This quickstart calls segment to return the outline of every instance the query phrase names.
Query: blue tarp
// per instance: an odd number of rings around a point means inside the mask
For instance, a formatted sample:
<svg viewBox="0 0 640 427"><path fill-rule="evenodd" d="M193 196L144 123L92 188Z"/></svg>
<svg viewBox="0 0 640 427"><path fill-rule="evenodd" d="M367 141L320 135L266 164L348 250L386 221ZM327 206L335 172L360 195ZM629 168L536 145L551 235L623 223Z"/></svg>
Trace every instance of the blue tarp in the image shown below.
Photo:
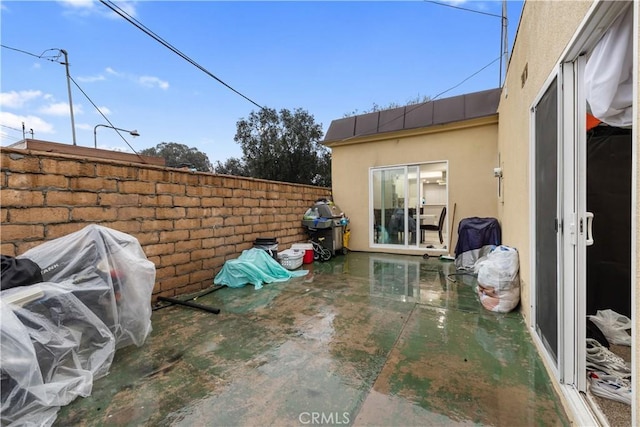
<svg viewBox="0 0 640 427"><path fill-rule="evenodd" d="M262 288L263 283L283 282L288 280L293 277L300 277L307 274L308 270L289 271L281 265L262 249L253 248L245 251L236 259L226 261L221 270L214 279L214 284L219 285L225 285L229 287L236 288L242 287L248 284L253 284L256 290Z"/></svg>

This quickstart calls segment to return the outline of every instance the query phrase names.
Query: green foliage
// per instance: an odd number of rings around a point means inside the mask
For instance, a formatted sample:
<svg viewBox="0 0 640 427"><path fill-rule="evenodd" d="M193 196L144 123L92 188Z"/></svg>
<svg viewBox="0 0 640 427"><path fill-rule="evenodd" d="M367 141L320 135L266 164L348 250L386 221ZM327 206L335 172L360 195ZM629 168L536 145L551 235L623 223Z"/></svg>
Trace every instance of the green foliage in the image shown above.
<svg viewBox="0 0 640 427"><path fill-rule="evenodd" d="M247 172L246 167L242 160L234 157L232 157L223 162L217 161L215 167L215 172L219 174L233 175L238 176L249 176Z"/></svg>
<svg viewBox="0 0 640 427"><path fill-rule="evenodd" d="M284 108L278 112L274 109L264 108L257 112L253 111L247 119L242 119L237 122L237 130L234 140L242 147L244 168L247 176L271 180L325 186L331 186L330 151L319 142L323 136L321 125L315 123L314 117L306 111L299 108L293 111Z"/></svg>
<svg viewBox="0 0 640 427"><path fill-rule="evenodd" d="M164 158L167 166L178 168L186 167L203 172L211 172L213 169L207 155L195 148L190 148L186 145L173 142L163 142L154 147L145 149L139 152L142 155L154 156Z"/></svg>

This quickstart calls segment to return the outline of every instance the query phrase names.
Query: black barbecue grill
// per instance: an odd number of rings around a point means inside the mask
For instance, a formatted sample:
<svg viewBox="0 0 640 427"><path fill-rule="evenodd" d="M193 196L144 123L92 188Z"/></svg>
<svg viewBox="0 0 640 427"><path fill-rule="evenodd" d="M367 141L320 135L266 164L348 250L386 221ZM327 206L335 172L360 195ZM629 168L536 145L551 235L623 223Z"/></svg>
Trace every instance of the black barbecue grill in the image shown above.
<svg viewBox="0 0 640 427"><path fill-rule="evenodd" d="M306 228L311 240L319 244L330 251L333 256L339 253L346 253L346 249L343 244L344 231L349 221L339 207L330 200L322 198L316 201L314 205L307 210L303 216L302 225Z"/></svg>

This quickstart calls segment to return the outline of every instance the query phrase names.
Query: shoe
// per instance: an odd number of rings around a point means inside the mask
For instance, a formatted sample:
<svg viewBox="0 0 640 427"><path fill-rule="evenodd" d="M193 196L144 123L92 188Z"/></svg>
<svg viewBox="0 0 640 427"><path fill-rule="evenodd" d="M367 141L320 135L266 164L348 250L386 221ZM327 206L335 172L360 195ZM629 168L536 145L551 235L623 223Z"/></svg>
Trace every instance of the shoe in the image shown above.
<svg viewBox="0 0 640 427"><path fill-rule="evenodd" d="M595 339L588 338L586 341L586 365L588 369L595 371L600 371L613 376L623 379L631 376L631 369L624 360L603 346Z"/></svg>
<svg viewBox="0 0 640 427"><path fill-rule="evenodd" d="M631 405L631 399L632 393L629 381L615 377L599 371L589 372L590 390L594 395L613 400L629 405Z"/></svg>

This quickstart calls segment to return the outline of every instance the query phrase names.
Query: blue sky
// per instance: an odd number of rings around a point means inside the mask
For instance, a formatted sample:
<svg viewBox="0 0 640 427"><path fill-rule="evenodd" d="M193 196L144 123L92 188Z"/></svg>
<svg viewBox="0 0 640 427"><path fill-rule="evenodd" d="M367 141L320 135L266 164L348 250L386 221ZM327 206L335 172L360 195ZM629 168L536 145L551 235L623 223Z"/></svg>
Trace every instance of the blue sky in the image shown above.
<svg viewBox="0 0 640 427"><path fill-rule="evenodd" d="M404 104L419 96L434 96L456 85L500 56L500 19L421 1L399 2L280 2L130 1L116 3L132 16L228 84L262 106L279 109L303 108L313 115L326 134L330 121L347 113L369 109L373 105ZM123 133L136 152L163 142L178 142L205 152L212 162L243 155L234 139L237 121L258 108L158 43L100 3L88 0L60 1L4 1L0 3L1 44L40 56L48 48L64 49L68 51L71 77L116 127L140 132L139 138ZM34 132L34 138L65 143L73 142L64 65L2 47L0 51L0 140L3 147L22 139L22 122ZM79 89L71 82L77 145L94 147L94 126L107 123ZM495 63L442 97L499 87L499 61ZM131 151L113 129L97 128L97 147ZM455 1L448 4L500 15L501 1ZM509 43L513 43L523 1L508 1ZM56 50L45 53L50 58L58 54Z"/></svg>

